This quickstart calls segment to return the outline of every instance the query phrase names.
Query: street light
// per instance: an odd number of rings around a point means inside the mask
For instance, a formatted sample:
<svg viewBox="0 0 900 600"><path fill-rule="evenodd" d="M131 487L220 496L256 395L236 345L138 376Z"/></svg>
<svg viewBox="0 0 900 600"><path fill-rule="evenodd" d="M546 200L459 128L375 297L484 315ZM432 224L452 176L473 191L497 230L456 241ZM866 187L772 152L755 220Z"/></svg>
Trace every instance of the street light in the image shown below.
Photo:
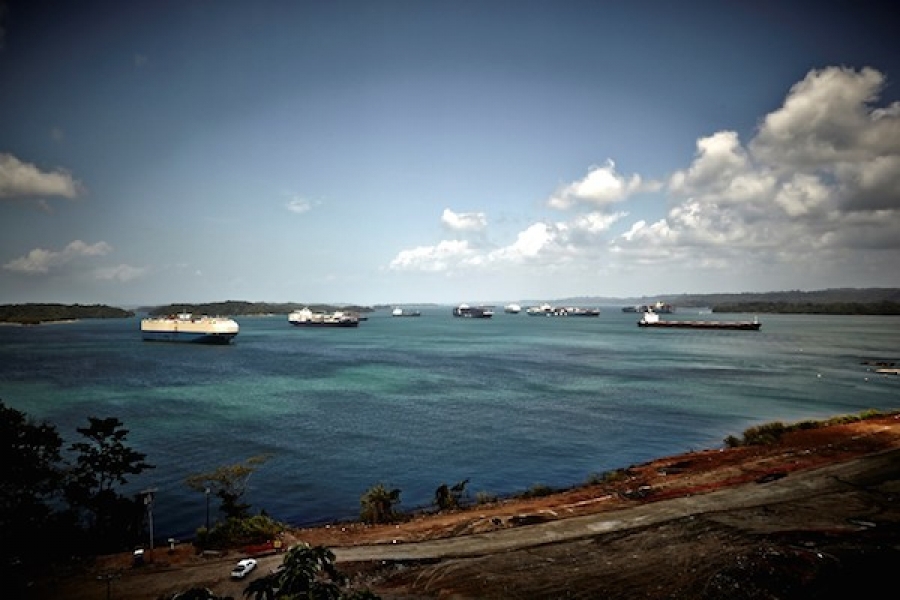
<svg viewBox="0 0 900 600"><path fill-rule="evenodd" d="M139 493L144 496L144 503L147 508L150 540L150 550L152 551L154 547L153 512L152 514L153 499L153 495L157 490L157 488L147 488Z"/></svg>
<svg viewBox="0 0 900 600"><path fill-rule="evenodd" d="M208 535L210 525L210 497L211 489L207 486L204 491L206 496L206 530Z"/></svg>

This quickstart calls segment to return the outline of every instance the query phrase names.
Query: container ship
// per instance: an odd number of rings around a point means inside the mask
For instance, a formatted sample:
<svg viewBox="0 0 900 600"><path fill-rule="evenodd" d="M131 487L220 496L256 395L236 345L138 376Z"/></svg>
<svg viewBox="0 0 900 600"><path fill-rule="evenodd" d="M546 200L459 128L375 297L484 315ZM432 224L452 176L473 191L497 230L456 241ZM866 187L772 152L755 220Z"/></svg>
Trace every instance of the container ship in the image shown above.
<svg viewBox="0 0 900 600"><path fill-rule="evenodd" d="M229 344L239 332L239 325L233 319L223 317L195 316L189 313L181 313L176 315L164 317L150 317L142 319L141 324L142 337L144 341L184 342L204 344Z"/></svg>

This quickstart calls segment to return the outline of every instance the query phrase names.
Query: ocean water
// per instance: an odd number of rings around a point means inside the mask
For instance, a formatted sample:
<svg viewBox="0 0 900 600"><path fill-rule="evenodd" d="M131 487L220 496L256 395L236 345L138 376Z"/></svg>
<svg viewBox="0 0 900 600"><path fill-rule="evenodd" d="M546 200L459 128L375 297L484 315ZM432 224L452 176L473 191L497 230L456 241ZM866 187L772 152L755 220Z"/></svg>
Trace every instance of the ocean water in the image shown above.
<svg viewBox="0 0 900 600"><path fill-rule="evenodd" d="M0 400L36 419L51 421L69 444L89 417L118 417L130 431L128 441L157 467L132 480L129 490L157 487L153 526L158 539L187 537L205 523L206 498L184 486L187 476L262 454L272 455L252 476L246 500L276 518L300 526L358 517L362 493L379 482L401 489L401 510L427 507L438 485L469 478L468 492L506 496L539 485L562 487L580 484L592 475L692 449L721 447L726 435L740 435L748 426L778 420L789 422L878 409L900 409L900 377L875 375L865 361L900 361L900 318L763 314L761 332L638 329L637 316L606 306L599 317L535 317L499 313L490 320L453 318L450 307L427 307L419 318L394 318L385 310L374 313L356 329L307 329L290 327L285 316L237 318L242 330L229 347L141 342L138 318L22 327L0 327Z"/></svg>

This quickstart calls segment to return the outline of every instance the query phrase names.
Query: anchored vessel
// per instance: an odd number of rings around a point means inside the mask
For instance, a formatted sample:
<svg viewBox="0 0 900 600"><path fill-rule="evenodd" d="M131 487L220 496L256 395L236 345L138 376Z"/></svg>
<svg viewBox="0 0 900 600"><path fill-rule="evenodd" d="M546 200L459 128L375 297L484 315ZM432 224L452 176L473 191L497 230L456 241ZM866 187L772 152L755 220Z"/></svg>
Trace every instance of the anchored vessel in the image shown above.
<svg viewBox="0 0 900 600"><path fill-rule="evenodd" d="M471 307L466 304L461 304L457 307L453 308L453 314L455 317L474 318L490 318L494 315L492 307Z"/></svg>
<svg viewBox="0 0 900 600"><path fill-rule="evenodd" d="M357 327L359 323L359 316L337 311L331 313L319 312L314 312L308 308L304 308L299 310L291 312L288 317L288 321L292 325L300 327Z"/></svg>
<svg viewBox="0 0 900 600"><path fill-rule="evenodd" d="M572 307L554 307L548 304L543 304L540 306L529 307L525 312L530 316L587 316L592 317L599 316L601 310L592 308Z"/></svg>
<svg viewBox="0 0 900 600"><path fill-rule="evenodd" d="M677 328L696 329L742 330L749 330L756 331L761 328L761 324L755 317L753 321L665 321L660 319L658 314L651 311L644 314L641 319L637 323L639 327Z"/></svg>
<svg viewBox="0 0 900 600"><path fill-rule="evenodd" d="M239 333L239 325L232 319L223 317L195 316L190 313L178 313L180 314L164 317L151 317L142 319L141 324L142 337L144 341L188 342L206 344L228 344Z"/></svg>
<svg viewBox="0 0 900 600"><path fill-rule="evenodd" d="M417 310L409 309L405 309L401 307L395 307L392 312L392 316L397 317L416 317L421 316L421 312Z"/></svg>

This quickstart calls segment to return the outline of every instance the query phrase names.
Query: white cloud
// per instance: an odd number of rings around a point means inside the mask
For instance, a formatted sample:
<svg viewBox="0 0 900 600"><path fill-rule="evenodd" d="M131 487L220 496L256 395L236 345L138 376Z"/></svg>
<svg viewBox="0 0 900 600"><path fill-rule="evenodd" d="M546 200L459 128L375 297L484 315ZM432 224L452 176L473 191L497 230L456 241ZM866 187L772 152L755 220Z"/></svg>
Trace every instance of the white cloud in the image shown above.
<svg viewBox="0 0 900 600"><path fill-rule="evenodd" d="M313 204L309 201L299 197L295 197L286 203L285 206L287 210L296 214L302 214L307 212L313 208Z"/></svg>
<svg viewBox="0 0 900 600"><path fill-rule="evenodd" d="M3 268L11 271L29 274L44 274L61 267L80 257L94 257L106 255L113 249L110 245L102 241L90 245L80 240L76 240L68 244L62 251L53 251L40 248L33 249L26 255L15 259L5 264Z"/></svg>
<svg viewBox="0 0 900 600"><path fill-rule="evenodd" d="M691 287L702 281L714 291L720 281L743 286L752 272L767 286L790 280L800 287L808 277L839 273L859 282L860 270L867 269L871 280L895 281L900 248L900 104L874 107L885 78L876 71L831 68L812 72L789 90L782 107L761 119L759 129L745 145L734 131L719 131L698 139L694 159L668 177L664 192L669 203L666 213L659 218L641 214L633 224L624 221L633 210L610 213L610 206L622 206L634 192L655 189L637 174L627 177L616 172L614 163L592 168L583 179L564 186L547 202L552 208L592 210L563 222L535 222L523 227L508 244L481 244L452 240L400 252L390 266L397 270L474 273L473 269L509 276L513 273L568 272L574 279L601 272L635 280L634 272L640 272L642 282L667 285L683 280ZM489 238L486 216L480 213L458 214L446 209L441 219L444 225L458 233L479 232L481 241ZM617 224L625 230L612 233Z"/></svg>
<svg viewBox="0 0 900 600"><path fill-rule="evenodd" d="M121 282L127 282L138 278L142 276L146 269L123 264L111 267L96 269L94 273L96 278L102 280L113 280Z"/></svg>
<svg viewBox="0 0 900 600"><path fill-rule="evenodd" d="M874 245L883 250L900 251L900 109L896 103L880 110L872 106L885 82L878 71L831 68L812 72L791 88L782 107L766 116L745 150L734 132L723 131L699 140L692 164L670 176L667 191L672 202L667 217L651 226L641 221L613 242L616 256L642 258L651 255L673 260L739 269L741 261L779 262L811 265L855 248Z"/></svg>
<svg viewBox="0 0 900 600"><path fill-rule="evenodd" d="M49 172L42 171L35 165L23 162L11 154L3 153L0 157L0 198L9 198L33 196L56 196L68 198L74 198L78 196L82 186L67 172L60 170Z"/></svg>
<svg viewBox="0 0 900 600"><path fill-rule="evenodd" d="M628 178L616 172L613 160L608 160L605 166L599 167L592 167L583 179L569 184L558 189L548 201L549 206L559 209L567 209L581 203L603 207L618 202L639 191L651 191L658 188L659 184L652 182L643 182L640 176L635 174Z"/></svg>
<svg viewBox="0 0 900 600"><path fill-rule="evenodd" d="M453 231L483 231L487 226L487 220L485 214L480 212L460 213L456 213L449 209L444 209L441 220L444 226Z"/></svg>
<svg viewBox="0 0 900 600"><path fill-rule="evenodd" d="M876 101L885 84L884 75L869 67L858 71L847 68L830 67L825 69L811 71L803 80L792 87L782 107L765 117L758 133L750 146L755 157L767 163L790 168L831 167L840 162L859 162L884 153L895 154L900 152L900 110L896 103L886 109L873 110L870 104Z"/></svg>
<svg viewBox="0 0 900 600"><path fill-rule="evenodd" d="M402 251L392 260L389 266L390 270L407 271L424 271L435 272L447 270L461 262L473 259L477 255L469 246L468 241L458 240L445 240L434 246L424 246Z"/></svg>

